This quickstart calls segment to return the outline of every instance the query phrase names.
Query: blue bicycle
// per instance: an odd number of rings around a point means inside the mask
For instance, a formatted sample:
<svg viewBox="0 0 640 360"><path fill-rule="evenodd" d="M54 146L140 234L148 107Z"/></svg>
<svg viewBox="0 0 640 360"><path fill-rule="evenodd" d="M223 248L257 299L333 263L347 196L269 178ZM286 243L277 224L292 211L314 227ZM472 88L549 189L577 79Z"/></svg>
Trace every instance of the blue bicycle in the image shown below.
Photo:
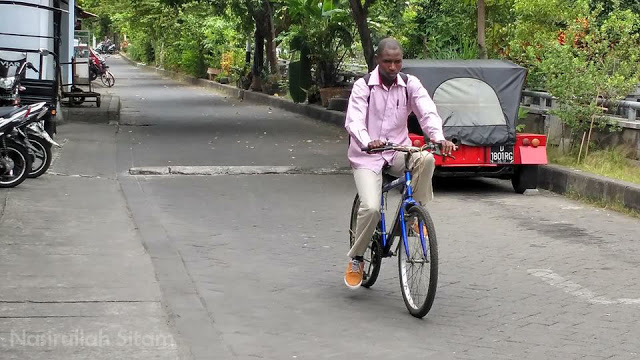
<svg viewBox="0 0 640 360"><path fill-rule="evenodd" d="M434 224L427 210L413 199L409 164L410 154L421 151L429 151L438 155L438 147L434 144L428 144L422 147L403 146L389 143L383 147L372 150L363 149L363 151L378 152L393 150L409 154L405 158L405 171L404 178L394 178L387 174L383 174L383 179L381 203L381 217L364 257L365 262L362 286L371 287L378 278L383 258L398 256L399 276L403 298L407 308L412 315L418 318L422 318L430 311L436 294L438 271L438 253L436 235ZM387 193L395 189L401 189L402 197L390 230L388 232L385 214ZM351 212L350 231L350 246L354 245L357 220L357 215L360 204L360 197L356 194ZM402 238L393 252L394 239Z"/></svg>

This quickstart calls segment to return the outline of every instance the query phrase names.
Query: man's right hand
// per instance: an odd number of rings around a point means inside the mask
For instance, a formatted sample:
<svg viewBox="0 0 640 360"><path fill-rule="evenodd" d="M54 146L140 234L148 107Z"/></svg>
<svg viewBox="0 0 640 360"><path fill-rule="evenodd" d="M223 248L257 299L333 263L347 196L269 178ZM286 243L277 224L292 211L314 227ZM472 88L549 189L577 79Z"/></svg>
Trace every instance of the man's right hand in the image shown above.
<svg viewBox="0 0 640 360"><path fill-rule="evenodd" d="M386 145L386 142L381 140L372 140L368 145L368 149L370 150L378 148L380 148Z"/></svg>

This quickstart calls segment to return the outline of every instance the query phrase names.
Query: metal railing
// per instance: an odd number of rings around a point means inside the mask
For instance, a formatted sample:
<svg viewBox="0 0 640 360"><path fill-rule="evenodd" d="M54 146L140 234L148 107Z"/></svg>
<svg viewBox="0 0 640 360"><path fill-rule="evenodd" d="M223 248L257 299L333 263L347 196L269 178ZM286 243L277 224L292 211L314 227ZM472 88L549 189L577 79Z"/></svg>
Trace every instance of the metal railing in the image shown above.
<svg viewBox="0 0 640 360"><path fill-rule="evenodd" d="M551 94L544 92L524 90L522 94L521 104L545 113L549 109L555 107L555 99ZM640 101L635 101L623 100L610 102L603 100L598 104L600 105L611 106L617 109L617 114L608 114L610 116L622 119L625 114L626 116L626 120L633 122L640 122Z"/></svg>

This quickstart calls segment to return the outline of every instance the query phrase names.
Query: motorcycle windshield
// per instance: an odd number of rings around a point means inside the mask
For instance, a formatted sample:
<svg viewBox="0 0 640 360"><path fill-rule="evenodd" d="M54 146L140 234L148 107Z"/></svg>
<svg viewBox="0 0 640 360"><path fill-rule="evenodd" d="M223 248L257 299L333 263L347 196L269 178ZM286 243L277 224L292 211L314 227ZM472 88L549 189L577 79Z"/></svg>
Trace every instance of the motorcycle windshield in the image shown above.
<svg viewBox="0 0 640 360"><path fill-rule="evenodd" d="M5 52L0 52L0 78L5 78L14 77L19 69L26 61L26 56L22 54L18 55Z"/></svg>

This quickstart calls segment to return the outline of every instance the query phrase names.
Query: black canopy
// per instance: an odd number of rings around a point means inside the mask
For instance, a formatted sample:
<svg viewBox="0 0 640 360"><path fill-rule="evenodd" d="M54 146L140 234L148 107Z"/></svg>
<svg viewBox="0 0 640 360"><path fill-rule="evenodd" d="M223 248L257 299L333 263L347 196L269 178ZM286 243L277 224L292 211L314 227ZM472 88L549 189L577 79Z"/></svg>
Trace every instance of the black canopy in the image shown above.
<svg viewBox="0 0 640 360"><path fill-rule="evenodd" d="M526 76L526 69L511 62L498 60L404 60L402 72L416 76L422 83L433 99L444 122L444 131L446 139L457 138L462 144L480 146L515 143L515 129L522 90Z"/></svg>

